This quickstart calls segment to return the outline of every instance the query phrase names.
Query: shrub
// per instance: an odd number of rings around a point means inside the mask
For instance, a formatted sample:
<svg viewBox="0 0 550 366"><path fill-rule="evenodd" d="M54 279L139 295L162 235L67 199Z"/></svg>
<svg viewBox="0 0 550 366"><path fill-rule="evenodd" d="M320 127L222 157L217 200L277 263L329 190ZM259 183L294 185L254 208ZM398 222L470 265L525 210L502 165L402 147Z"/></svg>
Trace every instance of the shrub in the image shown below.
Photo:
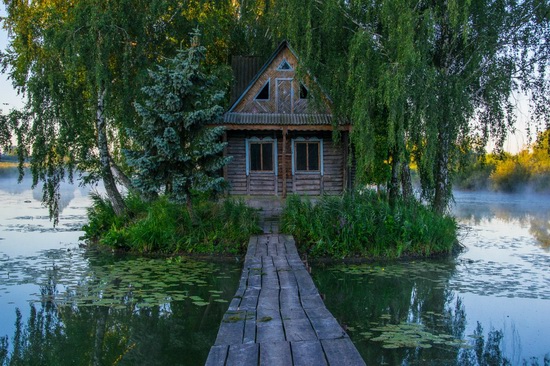
<svg viewBox="0 0 550 366"><path fill-rule="evenodd" d="M518 159L511 158L502 161L498 163L495 170L490 177L495 189L499 191L510 192L518 191L526 185L530 178L530 172L527 166L526 166Z"/></svg>
<svg viewBox="0 0 550 366"><path fill-rule="evenodd" d="M88 211L89 223L83 227L85 234L84 239L118 249L142 253L169 253L180 252L210 254L215 253L226 253L237 254L244 253L249 236L260 232L258 213L243 202L230 199L218 202L211 201L204 197L197 198L193 205L192 216L185 206L171 202L164 197L149 203L143 201L133 194L125 198L127 209L125 216L116 217L110 203L95 193L92 198L92 205Z"/></svg>
<svg viewBox="0 0 550 366"><path fill-rule="evenodd" d="M456 242L457 226L452 217L438 215L417 201L398 202L392 209L387 201L371 191L361 192L347 193L340 196L323 196L315 205L309 200L294 196L288 198L281 219L281 225L284 231L294 236L301 250L314 257L336 257L340 258L358 256L399 258L404 255L425 256L450 252Z"/></svg>

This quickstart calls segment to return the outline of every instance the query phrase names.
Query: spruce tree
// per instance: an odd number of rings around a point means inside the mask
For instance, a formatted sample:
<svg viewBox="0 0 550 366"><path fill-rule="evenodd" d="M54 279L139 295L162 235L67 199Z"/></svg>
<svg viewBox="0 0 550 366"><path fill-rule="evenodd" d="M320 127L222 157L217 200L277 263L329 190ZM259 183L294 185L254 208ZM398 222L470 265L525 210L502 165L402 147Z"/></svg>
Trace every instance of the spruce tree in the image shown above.
<svg viewBox="0 0 550 366"><path fill-rule="evenodd" d="M212 126L222 117L223 109L221 103L225 96L216 73L206 73L204 64L205 48L198 43L199 35L195 30L190 47L186 49L180 49L175 57L167 60L166 65L158 65L155 70L150 71L151 84L142 89L146 97L144 104L136 103L136 111L142 119L139 128L129 131L139 149L127 152L128 163L135 171L132 185L147 199L153 199L161 193L166 194L171 201L186 203L191 210L191 196L193 192L218 191L222 189L224 179L217 174L223 166L228 163L229 158L221 156L225 145L220 138L223 133L223 127Z"/></svg>

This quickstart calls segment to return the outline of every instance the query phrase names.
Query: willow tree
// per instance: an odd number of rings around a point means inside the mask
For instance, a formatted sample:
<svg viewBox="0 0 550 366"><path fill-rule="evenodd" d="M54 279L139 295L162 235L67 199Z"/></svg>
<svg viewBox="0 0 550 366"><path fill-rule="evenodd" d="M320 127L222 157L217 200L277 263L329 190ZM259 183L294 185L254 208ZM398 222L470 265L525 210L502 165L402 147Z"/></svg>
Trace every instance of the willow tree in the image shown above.
<svg viewBox="0 0 550 366"><path fill-rule="evenodd" d="M366 0L324 0L290 1L284 3L286 19L282 20L291 41L306 57L302 59L306 67L320 77L320 81L334 100L337 112L351 119L353 124L352 138L357 158L359 183L386 183L392 197L408 192L410 188L407 171L408 164L414 160L419 168L423 194L435 210L442 212L447 208L451 192L451 180L461 138L478 132L486 143L490 136L502 145L507 130L514 124L515 117L510 98L512 92L520 90L531 93L535 116L548 120L548 80L546 74L549 64L549 1L531 0L519 2L512 0L495 1L483 0L460 1ZM403 181L399 190L399 178Z"/></svg>
<svg viewBox="0 0 550 366"><path fill-rule="evenodd" d="M60 181L67 179L72 180L74 171L86 172L87 181L102 180L115 212L119 214L124 210L124 204L115 177L122 177L121 182L126 182L118 165L121 147L125 144L125 127L134 121L135 113L132 103L148 66L162 54L170 39L166 36L177 12L168 1L120 0L106 2L98 0L67 1L16 1L4 0L8 14L4 24L11 37L9 47L2 57L4 71L8 70L14 83L28 97L27 112L31 120L28 130L21 131L26 138L20 141L20 149L32 155L31 168L35 185L40 181L44 181L44 199L50 208L50 214L57 220Z"/></svg>

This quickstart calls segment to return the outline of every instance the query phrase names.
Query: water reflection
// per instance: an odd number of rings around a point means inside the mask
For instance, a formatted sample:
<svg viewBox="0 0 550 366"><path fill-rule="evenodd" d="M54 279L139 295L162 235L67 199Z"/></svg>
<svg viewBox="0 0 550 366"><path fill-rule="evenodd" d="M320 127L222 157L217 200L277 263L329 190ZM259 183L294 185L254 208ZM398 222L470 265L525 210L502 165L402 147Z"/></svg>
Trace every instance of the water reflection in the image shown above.
<svg viewBox="0 0 550 366"><path fill-rule="evenodd" d="M221 319L236 289L240 272L240 264L190 262L182 264L172 263L180 274L179 289L187 294L174 301L174 293L179 291L166 283L168 277L158 278L154 272L151 276L154 287L137 286L138 280L129 272L124 279L116 268L126 268L125 263L137 264L130 258L116 258L111 255L88 255L90 270L83 278L81 273L68 274L62 271L62 262L58 261L56 266L41 273L39 279L46 275L30 306L26 322L20 310L16 310L15 329L10 339L7 335L0 341L0 365L34 364L45 365L104 365L109 364L132 365L140 364L155 365L187 365L204 363L210 347L214 342ZM159 271L166 271L170 266L162 266L167 260L150 260L159 266ZM137 268L134 273L141 272L146 277L147 268ZM125 295L115 297L115 288ZM206 268L209 272L195 273L201 268ZM105 270L116 275L112 276L105 275ZM129 278L133 281L133 286L128 284ZM181 269L187 267L187 273ZM203 300L198 305L197 299ZM74 284L76 277L80 279ZM147 282L142 278L141 283Z"/></svg>
<svg viewBox="0 0 550 366"><path fill-rule="evenodd" d="M529 232L543 248L550 249L550 195L524 194L508 194L489 192L460 192L455 192L455 198L456 204L453 208L453 213L460 221L470 225L479 225L486 221L499 220L506 223L512 223L529 229Z"/></svg>
<svg viewBox="0 0 550 366"><path fill-rule="evenodd" d="M367 364L386 365L512 365L518 364L533 365L546 365L550 360L550 351L544 338L536 338L540 329L521 330L524 339L535 344L535 354L529 354L533 349L521 349L520 332L507 329L494 329L489 326L494 322L488 317L471 318L470 311L476 316L475 307L479 306L464 297L454 289L454 278L460 269L452 261L421 261L410 263L378 263L355 265L317 266L313 268L314 279L324 297L328 308L345 327ZM548 325L548 314L538 313L538 321ZM532 302L532 310L536 312L545 308ZM489 329L482 329L485 323ZM546 349L542 354L537 352Z"/></svg>
<svg viewBox="0 0 550 366"><path fill-rule="evenodd" d="M446 286L454 270L452 262L414 262L416 263L345 265L326 268L316 267L314 273L314 278L324 296L328 308L345 326L367 364L425 364L430 361L434 364L455 364L465 331L464 308L460 300L455 298L452 292L447 291Z"/></svg>
<svg viewBox="0 0 550 366"><path fill-rule="evenodd" d="M26 192L30 192L30 196L33 201L41 203L43 199L42 185L38 184L36 189L32 190L32 181L30 169L25 169L25 175L22 182L18 183L19 170L13 166L8 168L0 168L0 194L15 196L20 196ZM76 196L77 192L83 195L88 195L92 187L78 187L65 181L60 184L60 193L59 208L61 214L65 208L67 208ZM31 201L27 199L24 203L28 205Z"/></svg>
<svg viewBox="0 0 550 366"><path fill-rule="evenodd" d="M209 350L214 342L221 319L235 291L242 267L240 263L218 263L178 258L140 258L97 252L79 247L80 229L86 219L86 208L91 203L87 197L89 189L70 185L62 185L64 200L59 225L54 228L48 218L47 209L40 204L40 195L31 190L30 177L26 176L21 185L17 183L17 169L0 169L0 294L0 365L103 365L108 364L131 365L189 365L204 364Z"/></svg>

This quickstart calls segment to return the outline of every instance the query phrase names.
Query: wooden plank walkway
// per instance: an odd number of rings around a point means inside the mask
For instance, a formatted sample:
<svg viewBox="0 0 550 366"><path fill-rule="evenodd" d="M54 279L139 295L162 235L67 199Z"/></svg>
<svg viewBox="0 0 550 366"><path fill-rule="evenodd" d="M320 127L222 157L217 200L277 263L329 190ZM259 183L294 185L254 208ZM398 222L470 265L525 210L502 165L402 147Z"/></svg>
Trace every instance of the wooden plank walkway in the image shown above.
<svg viewBox="0 0 550 366"><path fill-rule="evenodd" d="M284 235L270 234L252 237L249 243L239 287L221 323L215 344L211 349L206 364L208 366L223 365L366 365L349 337L325 306L311 277L300 259L292 236Z"/></svg>

